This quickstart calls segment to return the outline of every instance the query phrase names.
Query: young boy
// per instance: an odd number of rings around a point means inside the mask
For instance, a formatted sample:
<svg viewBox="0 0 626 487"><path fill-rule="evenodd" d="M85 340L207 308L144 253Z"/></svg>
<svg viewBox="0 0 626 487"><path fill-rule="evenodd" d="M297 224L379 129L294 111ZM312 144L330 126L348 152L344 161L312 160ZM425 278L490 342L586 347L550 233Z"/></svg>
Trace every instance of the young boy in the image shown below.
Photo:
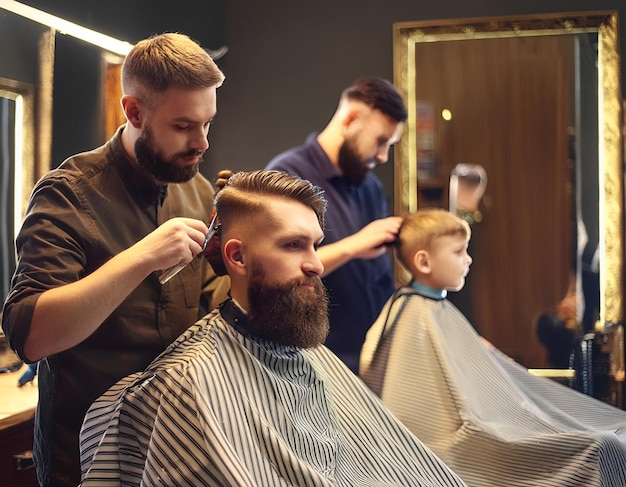
<svg viewBox="0 0 626 487"><path fill-rule="evenodd" d="M545 378L533 376L524 368L483 341L456 307L445 299L447 291L461 290L472 260L466 252L471 233L468 224L445 210L420 210L406 217L401 225L397 245L397 257L412 275L410 284L397 290L369 331L360 358L361 377L399 419L471 486L626 486L626 412L613 407Z"/></svg>

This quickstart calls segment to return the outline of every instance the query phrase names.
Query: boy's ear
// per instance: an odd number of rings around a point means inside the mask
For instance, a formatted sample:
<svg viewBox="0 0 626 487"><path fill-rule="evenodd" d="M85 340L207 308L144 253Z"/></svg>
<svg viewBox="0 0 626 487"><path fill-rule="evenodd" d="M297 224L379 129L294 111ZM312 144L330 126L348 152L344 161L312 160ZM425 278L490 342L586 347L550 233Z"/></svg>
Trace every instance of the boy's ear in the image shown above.
<svg viewBox="0 0 626 487"><path fill-rule="evenodd" d="M423 250L419 250L414 256L413 262L416 269L418 271L422 274L428 274L431 272L430 261L430 257L427 251Z"/></svg>
<svg viewBox="0 0 626 487"><path fill-rule="evenodd" d="M233 272L243 276L247 275L247 267L244 260L242 244L241 240L235 239L229 239L223 246L223 256L227 267Z"/></svg>

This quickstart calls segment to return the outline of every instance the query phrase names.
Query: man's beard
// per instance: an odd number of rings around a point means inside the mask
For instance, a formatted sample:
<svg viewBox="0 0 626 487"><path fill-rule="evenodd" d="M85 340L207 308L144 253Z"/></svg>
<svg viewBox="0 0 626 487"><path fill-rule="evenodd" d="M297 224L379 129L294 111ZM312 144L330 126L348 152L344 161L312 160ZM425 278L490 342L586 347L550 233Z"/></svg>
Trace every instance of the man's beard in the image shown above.
<svg viewBox="0 0 626 487"><path fill-rule="evenodd" d="M177 154L169 159L164 159L159 151L154 150L154 139L152 131L150 127L146 126L141 134L135 142L135 153L138 165L145 170L160 182L165 183L180 183L188 181L194 177L197 173L202 159L192 165L185 165L181 166L176 163L179 158L201 155L202 151L192 150Z"/></svg>
<svg viewBox="0 0 626 487"><path fill-rule="evenodd" d="M350 140L345 140L339 149L338 164L344 176L352 183L357 185L361 184L369 172L370 170L370 163L375 164L375 160L364 161L359 155Z"/></svg>
<svg viewBox="0 0 626 487"><path fill-rule="evenodd" d="M293 280L284 284L268 284L265 278L267 274L258 267L253 268L248 290L249 310L249 330L254 336L273 341L281 345L302 348L312 348L323 344L329 332L328 310L328 298L324 286L318 276ZM314 289L302 287L303 284L311 285Z"/></svg>

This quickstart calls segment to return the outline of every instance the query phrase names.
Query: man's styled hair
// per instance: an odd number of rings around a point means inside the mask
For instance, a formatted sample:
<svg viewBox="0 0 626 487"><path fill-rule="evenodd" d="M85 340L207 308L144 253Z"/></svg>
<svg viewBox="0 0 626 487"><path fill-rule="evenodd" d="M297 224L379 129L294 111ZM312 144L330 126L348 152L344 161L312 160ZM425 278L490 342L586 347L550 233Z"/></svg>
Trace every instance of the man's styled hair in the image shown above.
<svg viewBox="0 0 626 487"><path fill-rule="evenodd" d="M324 229L327 202L323 195L324 191L307 180L281 171L269 170L258 170L249 172L238 172L231 176L225 186L216 194L215 205L216 211L221 222L227 227L230 222L244 216L250 218L260 211L264 210L264 203L269 195L297 201L312 209L315 213L321 228Z"/></svg>
<svg viewBox="0 0 626 487"><path fill-rule="evenodd" d="M150 103L150 95L154 93L162 93L172 87L192 90L213 87L218 87L223 83L224 75L207 52L198 44L185 35L177 33L164 33L138 42L125 58L122 69L122 85L124 93L133 95L146 103Z"/></svg>
<svg viewBox="0 0 626 487"><path fill-rule="evenodd" d="M400 261L407 269L411 269L410 264L413 260L415 254L420 250L430 250L433 240L445 236L461 235L469 240L471 236L471 230L468 223L447 210L441 209L423 209L405 216L401 225L396 244L397 255Z"/></svg>
<svg viewBox="0 0 626 487"><path fill-rule="evenodd" d="M341 99L356 100L366 104L373 109L377 110L399 122L405 122L407 119L407 110L404 102L401 96L393 84L386 80L378 78L360 78L342 92Z"/></svg>

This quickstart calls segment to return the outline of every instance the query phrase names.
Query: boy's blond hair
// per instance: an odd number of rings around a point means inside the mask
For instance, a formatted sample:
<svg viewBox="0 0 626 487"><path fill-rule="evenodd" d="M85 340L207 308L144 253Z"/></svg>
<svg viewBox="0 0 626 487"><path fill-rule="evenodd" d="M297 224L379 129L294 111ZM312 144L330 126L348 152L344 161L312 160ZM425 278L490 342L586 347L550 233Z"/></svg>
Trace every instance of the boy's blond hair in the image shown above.
<svg viewBox="0 0 626 487"><path fill-rule="evenodd" d="M443 209L423 209L405 216L401 225L398 236L396 250L398 259L406 269L411 270L414 256L420 250L430 251L432 247L432 242L439 237L457 235L464 236L468 241L471 236L471 229L466 221Z"/></svg>

